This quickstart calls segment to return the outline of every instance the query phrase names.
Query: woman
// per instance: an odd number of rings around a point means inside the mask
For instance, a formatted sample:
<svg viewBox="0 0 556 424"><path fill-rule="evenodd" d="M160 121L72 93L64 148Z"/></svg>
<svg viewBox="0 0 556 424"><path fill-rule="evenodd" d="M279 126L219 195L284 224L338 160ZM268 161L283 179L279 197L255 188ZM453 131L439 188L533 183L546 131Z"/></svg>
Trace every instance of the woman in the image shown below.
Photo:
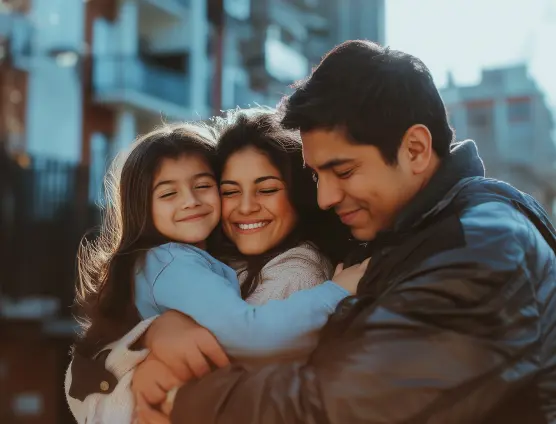
<svg viewBox="0 0 556 424"><path fill-rule="evenodd" d="M292 293L321 283L331 276L332 265L322 252L334 252L320 240L318 228L326 228L328 239L331 233L330 215L320 211L316 203L316 191L310 175L303 167L298 135L282 129L275 115L270 111L257 110L248 112L238 111L229 113L225 119L216 121L221 134L218 150L221 175L222 219L224 239L208 250L215 255L236 268L242 283L242 295L252 304L262 304L273 299L284 299ZM123 369L116 366L114 357L123 352L121 346L106 356L106 363L114 374L124 374L130 369L128 363ZM160 369L160 365L153 359L145 362L136 374L139 378L155 365ZM123 344L126 348L134 341L144 326L133 334L123 338ZM68 374L75 381L79 381L74 360L74 365ZM305 341L308 351L316 342L316 335ZM143 359L144 355L132 353L137 361ZM104 384L105 390L99 382L100 393L109 391ZM181 382L188 376L178 372ZM70 381L68 399L72 397ZM357 272L352 278L359 278ZM226 364L223 360L216 364ZM147 399L152 402L152 395Z"/></svg>
<svg viewBox="0 0 556 424"><path fill-rule="evenodd" d="M276 114L266 109L254 109L247 111L231 111L222 119L216 120L220 133L217 148L217 165L221 172L222 226L225 241L214 249L214 254L232 265L236 269L241 280L243 297L254 303L264 303L272 299L283 299L295 291L321 283L332 275L332 262L338 262L350 235L332 213L320 210L317 204L315 184L310 171L304 167L301 152L301 143L298 133L282 129ZM285 272L280 265L288 262ZM325 227L327 237L323 237Z"/></svg>

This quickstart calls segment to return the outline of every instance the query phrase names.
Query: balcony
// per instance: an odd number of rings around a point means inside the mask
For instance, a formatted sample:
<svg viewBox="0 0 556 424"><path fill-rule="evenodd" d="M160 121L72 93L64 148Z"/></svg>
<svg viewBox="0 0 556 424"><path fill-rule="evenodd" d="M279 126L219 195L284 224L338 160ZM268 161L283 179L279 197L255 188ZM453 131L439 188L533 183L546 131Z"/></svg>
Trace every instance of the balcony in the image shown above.
<svg viewBox="0 0 556 424"><path fill-rule="evenodd" d="M0 12L0 39L4 38L7 42L8 47L7 52L8 58L13 66L17 69L28 71L30 67L31 43L32 26L28 17L22 14L14 12Z"/></svg>
<svg viewBox="0 0 556 424"><path fill-rule="evenodd" d="M272 35L272 27L267 30L267 37L265 41L265 68L270 75L278 81L287 84L306 77L310 69L308 59L298 51L287 45Z"/></svg>
<svg viewBox="0 0 556 424"><path fill-rule="evenodd" d="M197 0L139 0L139 5L141 9L148 13L158 15L156 14L161 14L171 18L181 19L191 7L191 2Z"/></svg>
<svg viewBox="0 0 556 424"><path fill-rule="evenodd" d="M186 73L172 70L158 66L147 64L138 57L126 58L120 58L100 57L95 60L93 67L93 80L95 101L105 104L123 105L140 110L157 114L162 113L169 117L180 119L187 119L191 117L192 113L190 109L190 82Z"/></svg>

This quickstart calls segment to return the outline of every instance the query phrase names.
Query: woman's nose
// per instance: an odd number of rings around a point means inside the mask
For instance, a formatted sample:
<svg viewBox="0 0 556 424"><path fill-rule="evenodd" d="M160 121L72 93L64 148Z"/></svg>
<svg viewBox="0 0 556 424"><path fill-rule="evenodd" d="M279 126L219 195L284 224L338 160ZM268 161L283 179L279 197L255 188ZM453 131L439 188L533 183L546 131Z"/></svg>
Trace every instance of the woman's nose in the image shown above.
<svg viewBox="0 0 556 424"><path fill-rule="evenodd" d="M241 201L239 209L239 212L246 215L249 214L256 212L260 210L260 206L256 199L255 200L254 196L248 195L243 195Z"/></svg>

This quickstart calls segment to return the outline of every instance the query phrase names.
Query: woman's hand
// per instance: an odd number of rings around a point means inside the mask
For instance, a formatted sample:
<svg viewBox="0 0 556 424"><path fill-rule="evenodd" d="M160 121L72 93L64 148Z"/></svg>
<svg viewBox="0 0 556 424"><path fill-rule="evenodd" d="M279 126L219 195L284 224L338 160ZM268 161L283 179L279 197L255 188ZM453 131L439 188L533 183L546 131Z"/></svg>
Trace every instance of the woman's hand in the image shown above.
<svg viewBox="0 0 556 424"><path fill-rule="evenodd" d="M150 354L136 369L133 376L131 387L137 405L143 404L142 400L151 405L161 405L166 399L168 392L175 387L179 386L192 377L192 375L185 379L179 379L174 374L166 365Z"/></svg>
<svg viewBox="0 0 556 424"><path fill-rule="evenodd" d="M154 321L151 325L145 337L145 344L154 356L168 366L179 380L185 381L192 376L199 378L211 371L209 360L217 367L223 367L229 365L229 359L212 333L188 317L176 311L168 311Z"/></svg>
<svg viewBox="0 0 556 424"><path fill-rule="evenodd" d="M173 398L179 387L193 377L199 378L210 371L209 360L219 367L227 366L229 361L225 353L218 343L215 337L207 330L188 317L176 311L168 311L155 320L145 334L144 344L151 352L145 361L136 368L132 384L132 389L136 403L136 422L142 424L167 423L169 419L164 414L169 415L173 405ZM153 406L161 407L164 413L158 412Z"/></svg>
<svg viewBox="0 0 556 424"><path fill-rule="evenodd" d="M357 288L361 279L365 273L371 258L367 258L366 260L359 264L352 265L351 267L344 269L342 263L338 264L335 271L332 281L341 286L345 289L352 294L356 294Z"/></svg>

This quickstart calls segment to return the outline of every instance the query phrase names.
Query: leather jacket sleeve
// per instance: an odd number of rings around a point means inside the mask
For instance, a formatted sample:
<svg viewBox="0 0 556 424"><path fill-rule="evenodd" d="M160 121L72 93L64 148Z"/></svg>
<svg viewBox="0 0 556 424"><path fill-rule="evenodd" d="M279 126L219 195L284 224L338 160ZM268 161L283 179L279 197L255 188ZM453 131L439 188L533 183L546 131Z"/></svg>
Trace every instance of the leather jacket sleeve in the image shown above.
<svg viewBox="0 0 556 424"><path fill-rule="evenodd" d="M229 424L358 423L481 423L501 403L531 382L538 372L539 318L542 308L536 296L544 259L536 254L539 242L527 220L506 206L492 203L478 206L473 212L461 217L466 242L465 246L433 255L395 281L389 282L387 290L377 300L361 295L353 309L359 311L340 324L341 331L332 332L334 337L323 337L309 360L247 368L237 365L216 371L199 381L185 385L178 391L172 414L172 424Z"/></svg>

